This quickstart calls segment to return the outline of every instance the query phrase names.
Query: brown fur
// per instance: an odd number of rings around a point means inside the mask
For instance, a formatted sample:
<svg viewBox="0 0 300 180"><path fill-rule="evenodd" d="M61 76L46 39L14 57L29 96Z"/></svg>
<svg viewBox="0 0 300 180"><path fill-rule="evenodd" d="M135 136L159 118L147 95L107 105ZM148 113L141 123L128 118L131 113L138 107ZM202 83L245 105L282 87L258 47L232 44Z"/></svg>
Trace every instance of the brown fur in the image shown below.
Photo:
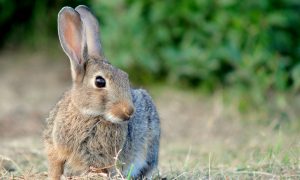
<svg viewBox="0 0 300 180"><path fill-rule="evenodd" d="M127 130L126 124L114 124L103 120L98 117L83 117L83 116L71 102L70 93L66 93L63 99L57 104L57 108L53 110L50 114L55 115L54 117L49 117L48 121L50 126L54 127L48 127L48 130L44 134L50 169L52 177L57 177L57 174L62 174L63 165L65 161L76 170L87 171L90 166L101 168L102 167L109 166L115 163L114 155L116 156L118 152L124 144ZM85 159L81 157L83 153L81 147L83 142L89 148L97 151L103 158L95 164L86 164Z"/></svg>

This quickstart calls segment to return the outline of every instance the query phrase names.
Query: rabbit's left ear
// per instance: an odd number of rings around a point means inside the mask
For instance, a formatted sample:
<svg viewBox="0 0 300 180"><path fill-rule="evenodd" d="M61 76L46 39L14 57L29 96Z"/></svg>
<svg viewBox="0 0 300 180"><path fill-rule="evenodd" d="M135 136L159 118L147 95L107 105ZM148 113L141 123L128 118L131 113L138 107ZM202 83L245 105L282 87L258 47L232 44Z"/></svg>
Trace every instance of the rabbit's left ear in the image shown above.
<svg viewBox="0 0 300 180"><path fill-rule="evenodd" d="M101 60L105 60L104 55L101 44L100 39L99 25L97 20L95 16L92 13L87 6L81 5L80 5L75 8L75 9L79 14L85 28L86 38L87 48L87 52L89 57L100 58Z"/></svg>
<svg viewBox="0 0 300 180"><path fill-rule="evenodd" d="M65 7L63 8L62 8L58 15L58 32L60 43L64 51L69 58L71 63L72 76L74 81L81 81L84 73L84 64L86 61L86 47L85 32L83 24L80 17L80 14L72 8L70 7Z"/></svg>

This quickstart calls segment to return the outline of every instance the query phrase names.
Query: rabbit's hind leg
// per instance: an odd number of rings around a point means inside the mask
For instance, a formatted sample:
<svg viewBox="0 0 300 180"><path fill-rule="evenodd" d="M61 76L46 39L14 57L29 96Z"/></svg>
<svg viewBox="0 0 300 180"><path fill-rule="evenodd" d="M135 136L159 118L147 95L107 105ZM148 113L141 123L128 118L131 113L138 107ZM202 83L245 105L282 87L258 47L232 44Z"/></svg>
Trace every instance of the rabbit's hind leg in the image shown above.
<svg viewBox="0 0 300 180"><path fill-rule="evenodd" d="M152 144L149 147L149 149L147 153L147 159L145 165L141 169L139 174L133 179L152 179L153 175L153 171L154 172L157 170L158 160L159 141L157 137L156 139L152 140Z"/></svg>
<svg viewBox="0 0 300 180"><path fill-rule="evenodd" d="M158 163L159 149L159 143L160 135L155 135L157 136L152 137L150 141L148 143L148 147L147 158L146 163L148 165L144 166L144 167L141 172L142 172L141 175L148 178L151 177L152 177L154 171L157 170Z"/></svg>

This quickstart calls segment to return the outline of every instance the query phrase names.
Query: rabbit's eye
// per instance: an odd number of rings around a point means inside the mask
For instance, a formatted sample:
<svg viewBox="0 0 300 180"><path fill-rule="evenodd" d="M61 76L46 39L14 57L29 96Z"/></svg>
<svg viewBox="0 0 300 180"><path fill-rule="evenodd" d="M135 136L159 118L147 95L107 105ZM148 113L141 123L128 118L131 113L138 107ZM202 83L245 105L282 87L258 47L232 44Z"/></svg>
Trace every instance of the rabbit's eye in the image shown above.
<svg viewBox="0 0 300 180"><path fill-rule="evenodd" d="M100 76L97 76L95 80L95 83L96 87L101 88L105 87L106 86L106 82L104 78Z"/></svg>

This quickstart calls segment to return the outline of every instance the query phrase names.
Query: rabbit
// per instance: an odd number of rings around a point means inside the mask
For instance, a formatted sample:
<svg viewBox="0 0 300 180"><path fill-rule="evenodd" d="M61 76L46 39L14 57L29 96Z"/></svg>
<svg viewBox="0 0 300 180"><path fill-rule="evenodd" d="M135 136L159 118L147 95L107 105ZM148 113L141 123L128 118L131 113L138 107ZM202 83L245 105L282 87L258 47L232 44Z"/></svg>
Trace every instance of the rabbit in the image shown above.
<svg viewBox="0 0 300 180"><path fill-rule="evenodd" d="M49 166L49 175L50 179L59 179L67 171L72 175L79 175L88 172L91 167L100 169L104 173L108 173L110 177L118 175L125 177L130 173L130 177L136 179L147 178L151 178L155 170L157 170L160 139L160 122L158 113L152 99L146 90L131 88L127 73L111 65L104 55L102 46L100 42L99 27L98 21L89 8L83 5L79 5L74 9L70 7L63 7L58 14L58 33L61 46L63 50L70 60L72 81L72 86L63 96L50 112L49 116L46 120L46 127L44 131L43 138Z"/></svg>

